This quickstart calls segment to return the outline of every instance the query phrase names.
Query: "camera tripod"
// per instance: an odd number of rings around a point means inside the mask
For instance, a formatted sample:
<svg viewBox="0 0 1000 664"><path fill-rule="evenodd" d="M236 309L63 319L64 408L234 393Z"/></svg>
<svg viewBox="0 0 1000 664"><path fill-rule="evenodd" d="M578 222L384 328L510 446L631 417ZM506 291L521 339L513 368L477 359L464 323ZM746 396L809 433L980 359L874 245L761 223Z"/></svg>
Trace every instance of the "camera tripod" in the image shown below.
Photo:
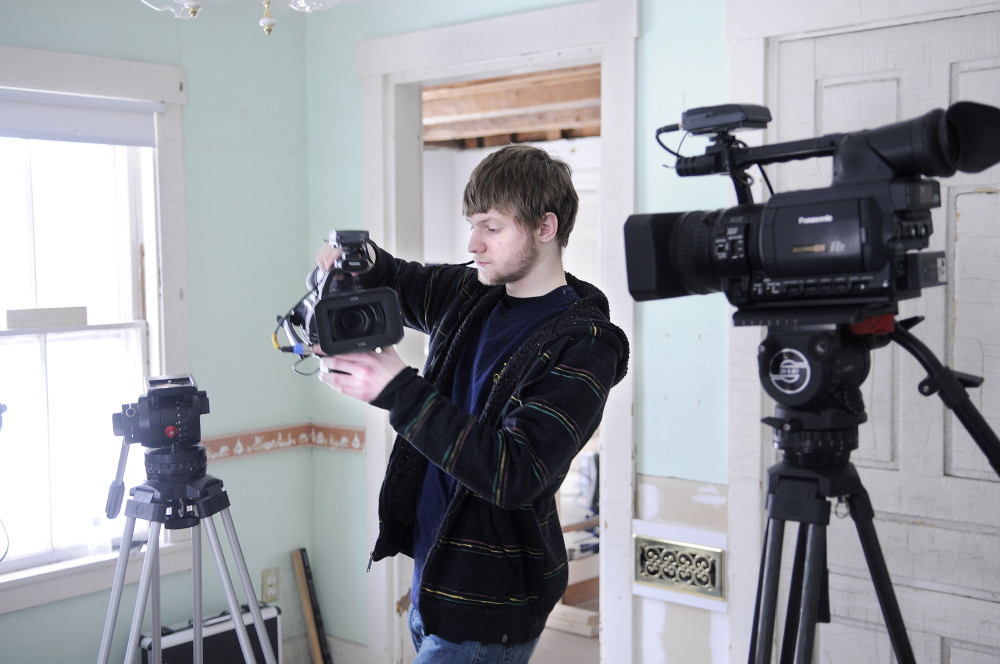
<svg viewBox="0 0 1000 664"><path fill-rule="evenodd" d="M207 457L203 444L154 448L146 451L147 482L133 489L126 505L126 522L112 587L110 604L104 628L98 664L107 664L121 600L136 518L148 521L147 551L140 578L138 594L124 661L128 664L134 662L147 601L152 591L152 663L158 664L162 661L159 583L159 538L161 526L169 530L192 528L193 622L193 663L203 664L203 640L201 524L205 526L244 658L248 664L257 664L254 652L224 555L220 539L212 516L220 513L257 633L266 664L277 664L229 510L230 502L221 480L206 473Z"/></svg>
<svg viewBox="0 0 1000 664"><path fill-rule="evenodd" d="M808 664L812 662L817 622L830 622L826 545L832 498L845 502L855 523L897 663L912 664L916 662L873 522L874 509L849 455L858 445L858 425L867 420L860 389L870 367L870 350L894 341L913 354L929 374L918 389L926 397L937 393L974 438L996 472L1000 475L1000 441L969 399L965 388L980 386L983 379L954 371L942 365L928 348L907 330L922 319L897 322L889 314L855 325L768 329L769 335L760 347L759 370L762 385L778 403L774 416L763 421L774 428L774 445L783 452L783 460L768 469L767 525L759 575L749 658L749 664L771 664L785 522L799 522L780 657L780 664Z"/></svg>

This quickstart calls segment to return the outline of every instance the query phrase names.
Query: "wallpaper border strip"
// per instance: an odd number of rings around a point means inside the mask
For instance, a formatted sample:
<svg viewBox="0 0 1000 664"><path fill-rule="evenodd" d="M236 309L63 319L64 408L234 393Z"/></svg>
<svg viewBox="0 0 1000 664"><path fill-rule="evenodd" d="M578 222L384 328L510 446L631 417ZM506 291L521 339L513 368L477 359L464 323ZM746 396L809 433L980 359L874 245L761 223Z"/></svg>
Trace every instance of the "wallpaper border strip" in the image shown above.
<svg viewBox="0 0 1000 664"><path fill-rule="evenodd" d="M304 447L316 447L361 453L365 452L365 431L364 427L318 425L306 423L297 425L269 428L203 438L209 461L216 461L246 457Z"/></svg>

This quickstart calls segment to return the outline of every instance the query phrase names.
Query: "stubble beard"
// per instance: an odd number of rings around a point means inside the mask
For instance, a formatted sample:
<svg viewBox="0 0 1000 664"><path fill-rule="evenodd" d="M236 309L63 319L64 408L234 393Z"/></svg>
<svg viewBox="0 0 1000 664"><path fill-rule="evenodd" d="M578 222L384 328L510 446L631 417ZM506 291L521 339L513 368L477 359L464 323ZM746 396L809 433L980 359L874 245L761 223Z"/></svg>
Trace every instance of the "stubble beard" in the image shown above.
<svg viewBox="0 0 1000 664"><path fill-rule="evenodd" d="M539 249L533 237L529 235L516 255L510 268L505 270L501 268L496 270L492 275L486 275L481 269L478 274L479 279L484 285L491 286L504 285L518 281L527 275L534 266L539 254Z"/></svg>

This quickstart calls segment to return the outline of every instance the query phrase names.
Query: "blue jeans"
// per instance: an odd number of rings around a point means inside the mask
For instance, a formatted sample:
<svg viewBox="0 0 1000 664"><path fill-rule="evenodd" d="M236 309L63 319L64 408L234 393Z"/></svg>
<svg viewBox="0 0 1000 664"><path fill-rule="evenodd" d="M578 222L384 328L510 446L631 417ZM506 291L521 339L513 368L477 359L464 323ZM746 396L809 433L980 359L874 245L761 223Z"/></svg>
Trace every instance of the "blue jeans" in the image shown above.
<svg viewBox="0 0 1000 664"><path fill-rule="evenodd" d="M417 653L413 664L527 664L538 643L538 639L522 644L511 645L505 644L490 644L473 641L453 642L434 635L425 635L421 618L417 608L411 605L409 615L409 625L413 642Z"/></svg>

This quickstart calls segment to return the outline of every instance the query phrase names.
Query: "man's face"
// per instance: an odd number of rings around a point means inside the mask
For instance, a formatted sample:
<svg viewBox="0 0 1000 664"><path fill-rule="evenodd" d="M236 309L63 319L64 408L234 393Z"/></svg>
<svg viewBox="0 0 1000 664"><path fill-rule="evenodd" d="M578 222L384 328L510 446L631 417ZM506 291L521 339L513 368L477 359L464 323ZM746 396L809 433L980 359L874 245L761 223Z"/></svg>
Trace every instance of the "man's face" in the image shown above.
<svg viewBox="0 0 1000 664"><path fill-rule="evenodd" d="M539 252L535 237L513 218L491 209L487 212L471 215L468 219L472 230L467 250L473 254L480 281L485 285L494 286L515 283L529 274L536 262Z"/></svg>

